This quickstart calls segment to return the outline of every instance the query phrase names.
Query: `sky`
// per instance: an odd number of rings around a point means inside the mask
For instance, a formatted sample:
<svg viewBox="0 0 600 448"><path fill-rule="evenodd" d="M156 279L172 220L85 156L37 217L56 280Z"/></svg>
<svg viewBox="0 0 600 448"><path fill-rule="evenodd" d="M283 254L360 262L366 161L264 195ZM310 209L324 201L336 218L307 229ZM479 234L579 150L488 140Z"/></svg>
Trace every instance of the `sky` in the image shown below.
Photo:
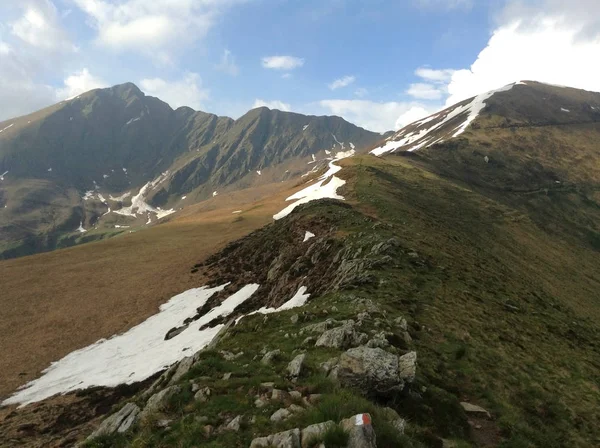
<svg viewBox="0 0 600 448"><path fill-rule="evenodd" d="M148 95L156 96L176 108L182 106L237 118L252 108L262 106L305 114L337 115L368 129L380 132L397 129L452 104L519 80L534 80L600 92L600 0L370 0L9 0L0 2L0 120L23 115L92 89L133 81Z"/></svg>

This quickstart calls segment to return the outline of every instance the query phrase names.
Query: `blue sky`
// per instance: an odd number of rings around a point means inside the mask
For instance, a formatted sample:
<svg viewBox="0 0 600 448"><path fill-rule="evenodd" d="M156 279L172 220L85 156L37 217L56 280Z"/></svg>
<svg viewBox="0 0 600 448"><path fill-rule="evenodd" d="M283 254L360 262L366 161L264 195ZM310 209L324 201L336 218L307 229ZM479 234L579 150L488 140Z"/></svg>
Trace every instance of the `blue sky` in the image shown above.
<svg viewBox="0 0 600 448"><path fill-rule="evenodd" d="M600 5L594 0L573 0L567 9L560 0L405 0L22 0L0 5L0 103L4 105L0 119L23 114L90 89L130 81L175 107L183 105L236 118L257 105L312 114L335 114L378 132L397 128L454 102L520 79L534 79L600 91L600 68L595 60L600 52L599 25Z"/></svg>

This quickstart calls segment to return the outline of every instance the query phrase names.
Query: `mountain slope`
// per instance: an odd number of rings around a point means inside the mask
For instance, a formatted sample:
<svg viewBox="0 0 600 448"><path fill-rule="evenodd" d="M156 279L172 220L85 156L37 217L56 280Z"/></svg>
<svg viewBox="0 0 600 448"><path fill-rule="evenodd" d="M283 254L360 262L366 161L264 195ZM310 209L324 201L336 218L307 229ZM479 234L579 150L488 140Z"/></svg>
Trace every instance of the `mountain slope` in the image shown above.
<svg viewBox="0 0 600 448"><path fill-rule="evenodd" d="M378 140L378 135L352 125L337 117L310 117L262 108L253 110L237 120L196 111L184 107L174 110L158 99L146 96L134 85L129 83L110 88L91 91L33 114L0 123L0 199L0 257L12 257L120 234L120 228L146 226L183 207L211 197L215 191L229 191L286 180L317 165L307 166L313 154L321 167L328 156L325 152L367 148Z"/></svg>
<svg viewBox="0 0 600 448"><path fill-rule="evenodd" d="M89 442L87 446L250 446L268 446L270 435L322 423L370 413L378 447L480 446L485 447L595 447L600 437L598 378L600 337L598 297L600 248L585 236L600 221L600 208L593 189L598 179L593 167L583 163L560 173L576 157L595 157L596 123L559 123L546 126L478 127L476 118L460 137L412 152L403 150L384 158L362 155L336 162L343 168L335 174L345 181L339 192L347 201L314 201L234 242L207 258L202 242L189 241L189 252L198 249L197 264L186 260L190 284L225 288L180 317L177 325L150 335L154 344L182 344L221 329L211 346L170 367L154 385L147 383L69 393L17 410L11 407L0 412L0 436L15 441L29 423L26 442L32 446L76 442L88 436L115 402L114 412L128 402L146 411L121 433L108 434ZM334 430L315 441L344 447L356 431L347 434ZM52 386L90 380L72 370L47 380ZM40 260L120 242L116 239L31 258ZM33 282L37 272L27 273L25 260L13 260L4 266L22 265L21 280ZM251 286L256 289L233 306L230 299ZM269 204L269 210L286 207L282 193ZM138 292L153 301L152 286L140 284ZM309 300L288 303L303 286ZM304 353L303 368L294 376L290 367ZM183 216L148 232L173 228ZM502 114L520 113L517 101ZM56 358L55 373L69 363ZM128 370L113 368L127 381ZM547 118L531 116L528 122L539 123ZM559 185L548 173L559 171ZM144 238L144 232L121 238ZM460 402L486 408L476 411ZM302 180L293 190L307 188ZM362 416L356 424L369 426ZM29 354L16 352L25 361Z"/></svg>
<svg viewBox="0 0 600 448"><path fill-rule="evenodd" d="M371 151L375 156L401 151L414 151L423 148L428 148L477 129L485 129L558 126L595 123L600 122L600 93L584 91L566 87L555 86L529 81L521 81L461 102L425 118L408 125L387 138L385 142Z"/></svg>

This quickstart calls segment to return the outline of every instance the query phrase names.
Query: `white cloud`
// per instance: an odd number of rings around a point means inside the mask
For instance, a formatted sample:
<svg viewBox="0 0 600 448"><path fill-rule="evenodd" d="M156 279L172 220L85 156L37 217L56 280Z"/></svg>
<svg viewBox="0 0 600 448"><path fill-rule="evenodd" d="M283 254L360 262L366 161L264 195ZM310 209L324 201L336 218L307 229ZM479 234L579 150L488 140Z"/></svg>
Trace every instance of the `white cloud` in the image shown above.
<svg viewBox="0 0 600 448"><path fill-rule="evenodd" d="M283 79L289 79L293 77L292 73L285 73L281 76L282 78Z"/></svg>
<svg viewBox="0 0 600 448"><path fill-rule="evenodd" d="M415 74L419 77L427 81L435 83L444 83L450 81L451 78L455 70L449 69L443 69L439 70L433 69L426 67L421 67L415 70Z"/></svg>
<svg viewBox="0 0 600 448"><path fill-rule="evenodd" d="M523 27L521 22L514 22L496 29L486 47L479 54L477 59L469 69L459 70L454 73L448 86L449 97L447 101L448 105L519 80L532 80L596 91L600 91L600 65L597 58L600 53L600 37L581 39L582 24L572 24L568 26L558 19L548 17L540 20L535 27Z"/></svg>
<svg viewBox="0 0 600 448"><path fill-rule="evenodd" d="M591 38L598 37L600 33L600 3L596 0L570 0L566 2L562 0L509 0L500 16L500 24L505 25L518 21L521 28L536 28L546 18L552 18L568 28L577 28L577 38Z"/></svg>
<svg viewBox="0 0 600 448"><path fill-rule="evenodd" d="M269 56L262 58L262 66L267 69L284 70L292 70L296 68L304 66L304 59L292 56Z"/></svg>
<svg viewBox="0 0 600 448"><path fill-rule="evenodd" d="M78 7L89 16L89 22L97 31L97 43L114 51L135 51L143 53L162 63L173 63L173 55L182 51L184 47L204 37L213 26L220 14L233 5L244 0L93 0L73 0Z"/></svg>
<svg viewBox="0 0 600 448"><path fill-rule="evenodd" d="M0 41L0 54L1 58L0 69L0 111L0 121L18 116L24 115L33 111L52 104L55 100L55 91L51 86L37 82L31 75L34 71L33 64L29 61L25 60L19 56L10 45Z"/></svg>
<svg viewBox="0 0 600 448"><path fill-rule="evenodd" d="M369 91L365 88L357 88L354 93L356 97L362 98L368 95Z"/></svg>
<svg viewBox="0 0 600 448"><path fill-rule="evenodd" d="M398 129L407 124L418 119L426 116L438 110L438 106L430 107L418 103L408 102L377 102L365 100L323 100L319 102L319 106L328 113L338 115L351 122L372 131L383 132L394 129Z"/></svg>
<svg viewBox="0 0 600 448"><path fill-rule="evenodd" d="M85 92L99 88L107 87L107 83L103 81L103 80L92 75L87 68L85 68L67 77L64 81L64 87L56 89L56 97L58 101L73 98Z"/></svg>
<svg viewBox="0 0 600 448"><path fill-rule="evenodd" d="M161 78L143 79L140 82L140 87L146 94L157 97L166 102L174 109L184 106L190 107L196 110L201 110L204 106L205 101L209 98L209 90L202 87L201 77L196 73L187 72L182 79L173 81L167 81Z"/></svg>
<svg viewBox="0 0 600 448"><path fill-rule="evenodd" d="M418 99L433 100L438 100L442 98L443 94L443 90L432 84L422 83L412 83L406 91L407 94L413 97Z"/></svg>
<svg viewBox="0 0 600 448"><path fill-rule="evenodd" d="M228 49L225 49L221 58L220 63L216 67L216 69L232 76L237 76L239 73L239 67L236 65L234 56L232 54Z"/></svg>
<svg viewBox="0 0 600 448"><path fill-rule="evenodd" d="M475 0L413 0L416 5L422 8L438 10L466 9L472 9Z"/></svg>
<svg viewBox="0 0 600 448"><path fill-rule="evenodd" d="M253 108L264 107L271 109L275 109L288 112L291 111L291 104L283 102L279 100L267 101L260 99L256 99L253 105Z"/></svg>
<svg viewBox="0 0 600 448"><path fill-rule="evenodd" d="M355 76L344 76L344 77L337 79L327 86L332 90L337 90L335 89L346 87L351 84L356 80Z"/></svg>
<svg viewBox="0 0 600 448"><path fill-rule="evenodd" d="M423 107L418 106L414 106L402 114L398 117L395 123L395 129L400 129L405 126L430 115L436 111L433 109L426 109Z"/></svg>
<svg viewBox="0 0 600 448"><path fill-rule="evenodd" d="M66 34L60 24L60 18L57 10L54 4L48 0L29 0L21 2L19 6L23 8L23 15L17 20L9 25L12 34L31 46L40 48L45 50L60 51L72 51L76 49L70 42Z"/></svg>

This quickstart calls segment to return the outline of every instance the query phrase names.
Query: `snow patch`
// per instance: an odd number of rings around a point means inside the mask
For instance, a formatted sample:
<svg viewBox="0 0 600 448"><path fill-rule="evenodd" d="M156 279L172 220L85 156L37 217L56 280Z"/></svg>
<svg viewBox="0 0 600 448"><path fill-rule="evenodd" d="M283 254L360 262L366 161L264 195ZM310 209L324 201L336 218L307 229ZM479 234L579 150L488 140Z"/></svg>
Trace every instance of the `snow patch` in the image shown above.
<svg viewBox="0 0 600 448"><path fill-rule="evenodd" d="M130 125L130 124L140 120L141 118L141 116L138 116L138 117L131 119L127 122L125 126Z"/></svg>
<svg viewBox="0 0 600 448"><path fill-rule="evenodd" d="M343 196L337 194L337 190L347 182L334 175L342 169L334 163L344 158L353 156L355 152L352 150L345 152L338 152L335 159L329 163L329 170L319 178L317 182L287 198L286 201L296 200L294 202L272 217L276 220L283 218L288 215L298 206L309 202L315 200L326 198L344 200Z"/></svg>
<svg viewBox="0 0 600 448"><path fill-rule="evenodd" d="M303 126L303 131L304 131L310 126L308 124Z"/></svg>
<svg viewBox="0 0 600 448"><path fill-rule="evenodd" d="M173 213L175 213L175 209L164 210L159 207L155 208L145 202L146 194L150 189L154 188L167 179L169 172L166 171L152 181L145 184L140 190L137 195L132 197L131 205L115 211L113 212L123 216L138 217L136 216L151 213L156 213L158 220Z"/></svg>
<svg viewBox="0 0 600 448"><path fill-rule="evenodd" d="M293 297L289 300L277 308L272 308L262 307L259 309L245 315L238 317L235 322L236 326L239 321L245 317L257 314L270 314L291 309L299 307L304 305L307 301L311 294L306 294L307 288L303 286L301 286Z"/></svg>
<svg viewBox="0 0 600 448"><path fill-rule="evenodd" d="M0 133L1 133L14 126L14 123L11 124L1 130L0 129Z"/></svg>
<svg viewBox="0 0 600 448"><path fill-rule="evenodd" d="M217 190L216 192L215 190L212 194L213 197L216 197L218 194Z"/></svg>
<svg viewBox="0 0 600 448"><path fill-rule="evenodd" d="M242 212L242 210L235 210L237 211L233 211L232 214L238 214Z"/></svg>
<svg viewBox="0 0 600 448"><path fill-rule="evenodd" d="M114 227L118 229L121 228L130 228L130 226L120 225L115 225Z"/></svg>
<svg viewBox="0 0 600 448"><path fill-rule="evenodd" d="M79 226L76 230L81 233L83 233L87 232L87 230L83 228L83 224L81 220Z"/></svg>
<svg viewBox="0 0 600 448"><path fill-rule="evenodd" d="M205 287L192 289L175 296L166 303L160 306L159 312L123 334L100 340L89 346L73 352L56 362L44 371L42 377L31 382L2 403L3 405L18 404L22 406L42 400L58 393L62 394L75 390L97 386L114 387L120 384L130 384L144 380L154 374L187 356L192 355L209 344L224 325L220 324L211 328L199 329L218 317L227 316L257 291L259 284L251 284L245 286L199 319L191 322L183 332L167 341L164 337L168 331L183 324L184 320L195 315L198 308L203 306L214 294L223 290L227 285L210 288Z"/></svg>
<svg viewBox="0 0 600 448"><path fill-rule="evenodd" d="M50 168L52 167L48 168L47 172L52 172L52 168Z"/></svg>
<svg viewBox="0 0 600 448"><path fill-rule="evenodd" d="M569 109L561 108L561 111L564 112L569 113L570 111Z"/></svg>
<svg viewBox="0 0 600 448"><path fill-rule="evenodd" d="M259 176L263 175L261 174L263 173L259 170L256 171Z"/></svg>
<svg viewBox="0 0 600 448"><path fill-rule="evenodd" d="M184 200L188 197L184 195L184 196L181 197L181 200Z"/></svg>
<svg viewBox="0 0 600 448"><path fill-rule="evenodd" d="M336 143L340 145L341 149L344 150L344 142L339 142L337 138L333 133L332 135Z"/></svg>
<svg viewBox="0 0 600 448"><path fill-rule="evenodd" d="M10 171L5 171L4 173L0 175L0 181L4 181L4 176L6 176L9 172Z"/></svg>
<svg viewBox="0 0 600 448"><path fill-rule="evenodd" d="M316 235L309 231L306 231L305 234L303 241L304 242L308 241L309 240L314 237Z"/></svg>
<svg viewBox="0 0 600 448"><path fill-rule="evenodd" d="M111 195L109 195L109 199L116 202L121 202L130 196L131 196L131 192L127 192L118 197L114 197Z"/></svg>
<svg viewBox="0 0 600 448"><path fill-rule="evenodd" d="M496 93L507 91L516 85L513 83L498 89L481 94L475 97L467 104L455 106L413 123L404 128L393 136L393 138L398 138L404 135L403 139L397 140L388 140L386 144L381 147L373 149L370 153L379 156L389 152L392 152L403 147L408 147L407 151L414 151L421 148L425 145L424 139L434 131L441 128L454 118L461 115L465 115L466 117L463 122L459 124L452 135L452 138L456 137L463 133L470 124L476 119L486 106L486 101ZM421 129L415 129L411 132L405 135L406 128L411 127L420 127L434 120L435 119L441 119L430 127L424 127ZM433 137L429 136L429 142Z"/></svg>

